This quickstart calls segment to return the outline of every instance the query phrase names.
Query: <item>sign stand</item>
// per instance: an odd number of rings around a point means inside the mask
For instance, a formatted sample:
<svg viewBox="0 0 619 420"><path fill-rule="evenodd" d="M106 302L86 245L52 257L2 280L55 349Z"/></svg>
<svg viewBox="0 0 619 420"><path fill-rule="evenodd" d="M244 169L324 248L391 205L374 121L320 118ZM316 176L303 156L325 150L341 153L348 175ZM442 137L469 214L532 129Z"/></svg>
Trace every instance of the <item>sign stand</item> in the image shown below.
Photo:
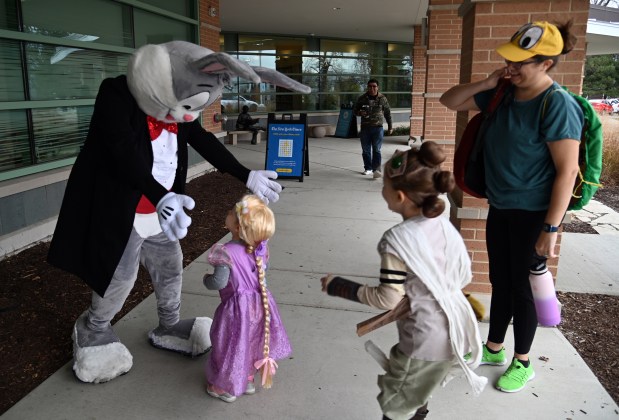
<svg viewBox="0 0 619 420"><path fill-rule="evenodd" d="M354 137L358 137L357 123L357 119L353 112L353 108L345 105L341 105L340 112L334 137L349 138Z"/></svg>
<svg viewBox="0 0 619 420"><path fill-rule="evenodd" d="M309 156L308 143L307 114L300 114L299 119L294 119L292 114L284 114L278 119L274 113L268 113L267 142L265 162L265 169L275 171L278 175L278 179L299 179L299 182L303 182L303 175L309 176Z"/></svg>

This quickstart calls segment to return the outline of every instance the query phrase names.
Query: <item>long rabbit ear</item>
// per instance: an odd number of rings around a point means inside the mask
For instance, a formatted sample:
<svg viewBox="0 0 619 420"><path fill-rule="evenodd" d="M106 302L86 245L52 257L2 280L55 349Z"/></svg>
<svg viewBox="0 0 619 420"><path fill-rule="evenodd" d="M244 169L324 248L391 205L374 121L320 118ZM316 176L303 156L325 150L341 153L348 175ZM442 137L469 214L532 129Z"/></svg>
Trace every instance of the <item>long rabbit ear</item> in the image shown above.
<svg viewBox="0 0 619 420"><path fill-rule="evenodd" d="M294 91L307 94L311 92L311 88L296 81L275 70L267 68L254 66L256 67L252 67L253 71L258 74L262 82L266 82Z"/></svg>
<svg viewBox="0 0 619 420"><path fill-rule="evenodd" d="M207 55L192 64L200 71L204 73L215 74L224 74L235 75L244 79L249 80L255 83L260 83L260 76L247 64L225 53L219 52Z"/></svg>

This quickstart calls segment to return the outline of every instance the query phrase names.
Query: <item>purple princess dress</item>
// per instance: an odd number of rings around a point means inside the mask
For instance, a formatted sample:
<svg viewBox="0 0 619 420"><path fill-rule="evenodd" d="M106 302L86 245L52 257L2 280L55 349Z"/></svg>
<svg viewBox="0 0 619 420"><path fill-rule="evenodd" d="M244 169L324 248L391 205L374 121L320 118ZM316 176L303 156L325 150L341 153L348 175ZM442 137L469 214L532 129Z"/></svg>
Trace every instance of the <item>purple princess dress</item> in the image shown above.
<svg viewBox="0 0 619 420"><path fill-rule="evenodd" d="M207 382L235 396L240 396L245 392L249 376L256 372L254 364L264 358L264 311L257 267L254 255L246 252L245 244L235 241L231 241L223 245L217 243L207 257L212 265L226 265L231 269L227 285L220 291L221 303L215 311L210 332L212 346L206 366ZM267 288L270 311L270 357L276 361L291 355L292 350L275 301ZM265 271L268 259L268 254L263 258Z"/></svg>

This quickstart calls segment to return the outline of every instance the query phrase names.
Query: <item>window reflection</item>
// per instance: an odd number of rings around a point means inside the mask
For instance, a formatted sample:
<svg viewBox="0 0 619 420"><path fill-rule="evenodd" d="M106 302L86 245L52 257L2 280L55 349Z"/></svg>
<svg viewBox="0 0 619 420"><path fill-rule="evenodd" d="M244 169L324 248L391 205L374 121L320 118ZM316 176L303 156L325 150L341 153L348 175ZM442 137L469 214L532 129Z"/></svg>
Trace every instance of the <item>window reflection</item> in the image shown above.
<svg viewBox="0 0 619 420"><path fill-rule="evenodd" d="M147 43L159 43L174 40L197 41L198 28L196 22L179 19L179 15L191 19L196 19L197 4L196 0L145 0L138 2L118 2L106 0L81 0L78 8L74 0L0 1L0 29L15 33L15 39L23 39L21 32L33 34L45 39L41 44L0 38L0 102L8 102L10 110L0 112L0 173L52 161L76 157L86 137L93 107L75 105L93 102L104 79L126 73L129 54L109 51L131 49ZM28 101L52 101L49 108L35 108L42 104L30 105ZM7 177L20 176L18 171L3 175Z"/></svg>
<svg viewBox="0 0 619 420"><path fill-rule="evenodd" d="M27 165L32 163L28 138L27 120L26 111L0 111L0 171L6 171Z"/></svg>
<svg viewBox="0 0 619 420"><path fill-rule="evenodd" d="M24 30L26 32L61 38L65 37L70 33L84 34L98 37L98 42L111 45L133 47L131 24L131 7L122 4L105 0L80 0L79 5L79 11L76 11L76 2L72 0L30 0L21 2Z"/></svg>
<svg viewBox="0 0 619 420"><path fill-rule="evenodd" d="M148 44L156 44L163 43L175 40L195 41L195 30L192 25L163 16L158 15L136 9L134 12L135 38L136 46Z"/></svg>
<svg viewBox="0 0 619 420"><path fill-rule="evenodd" d="M125 72L128 59L127 55L109 52L82 50L67 51L61 49L59 54L58 47L49 45L28 43L26 47L26 62L29 78L30 100L81 99L95 98L100 84L105 78L117 76Z"/></svg>
<svg viewBox="0 0 619 420"><path fill-rule="evenodd" d="M220 38L221 48L237 57L251 66L259 66L275 69L311 87L313 92L309 95L300 95L263 83L258 84L248 83L242 79L234 80L229 90L223 94L222 103L229 112L235 112L241 102L239 96L259 104L261 109L269 112L280 111L295 111L336 110L355 101L364 91L368 79L375 76L380 82L380 91L387 95L393 108L411 108L412 73L412 44L405 44L310 38L292 38L262 35L223 34Z"/></svg>
<svg viewBox="0 0 619 420"><path fill-rule="evenodd" d="M4 40L0 39L0 101L20 101L25 99L24 86L22 74L22 66L20 56L19 42L15 41Z"/></svg>
<svg viewBox="0 0 619 420"><path fill-rule="evenodd" d="M141 2L178 14L187 17L192 18L196 18L196 12L195 8L196 2L191 0L176 0L172 1L168 0L141 0Z"/></svg>
<svg viewBox="0 0 619 420"><path fill-rule="evenodd" d="M93 111L93 107L57 107L59 108L39 109L32 110L35 153L36 163L42 163L74 156L78 154L83 143L86 137L91 116Z"/></svg>

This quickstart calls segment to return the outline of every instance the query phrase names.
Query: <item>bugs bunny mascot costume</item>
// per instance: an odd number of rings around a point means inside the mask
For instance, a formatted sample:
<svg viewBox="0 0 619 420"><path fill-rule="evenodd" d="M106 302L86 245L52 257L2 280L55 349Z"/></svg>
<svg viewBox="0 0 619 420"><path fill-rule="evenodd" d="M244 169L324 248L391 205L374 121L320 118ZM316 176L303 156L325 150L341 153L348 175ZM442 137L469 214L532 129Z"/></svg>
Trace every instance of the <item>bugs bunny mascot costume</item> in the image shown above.
<svg viewBox="0 0 619 420"><path fill-rule="evenodd" d="M180 320L180 305L182 278L182 254L179 242L187 233L191 220L184 210L194 208L194 201L184 194L188 162L188 144L220 171L229 173L244 182L250 190L268 202L277 200L282 187L273 180L278 176L272 171L250 170L237 161L212 133L206 132L196 119L205 108L219 98L224 87L236 76L258 83L266 82L307 94L309 88L273 70L250 66L225 53L219 53L181 40L158 45L146 45L135 51L129 62L127 75L104 80L98 93L87 138L70 175L48 257L50 263L80 277L93 289L91 305L77 320L73 329L74 357L73 370L80 381L96 383L108 381L130 371L133 357L114 332L110 322L122 307L134 284L140 263L144 264L150 273L157 301L159 325L148 333L150 343L156 347L194 356L206 352L210 347L209 331L211 319L204 317Z"/></svg>

